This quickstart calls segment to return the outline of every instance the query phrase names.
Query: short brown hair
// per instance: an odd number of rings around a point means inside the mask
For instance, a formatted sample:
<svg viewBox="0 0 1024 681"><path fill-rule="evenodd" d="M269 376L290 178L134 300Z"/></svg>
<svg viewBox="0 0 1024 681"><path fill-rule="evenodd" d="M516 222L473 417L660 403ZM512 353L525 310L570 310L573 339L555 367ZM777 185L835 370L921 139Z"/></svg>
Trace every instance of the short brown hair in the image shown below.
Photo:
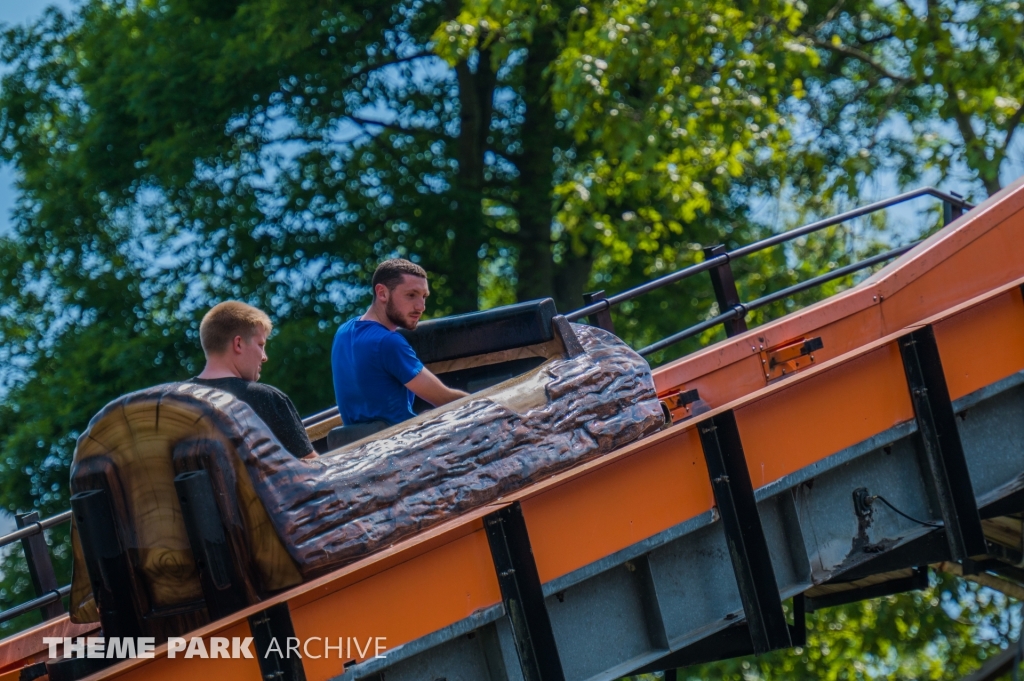
<svg viewBox="0 0 1024 681"><path fill-rule="evenodd" d="M247 341L260 329L269 334L274 326L267 314L255 307L239 301L224 301L211 308L202 319L200 326L200 341L205 354L224 352L233 337L240 335Z"/></svg>
<svg viewBox="0 0 1024 681"><path fill-rule="evenodd" d="M427 273L422 267L406 259L397 258L383 261L377 267L373 275L371 283L371 289L375 290L377 284L384 284L390 292L402 281L402 277L406 274L427 279Z"/></svg>

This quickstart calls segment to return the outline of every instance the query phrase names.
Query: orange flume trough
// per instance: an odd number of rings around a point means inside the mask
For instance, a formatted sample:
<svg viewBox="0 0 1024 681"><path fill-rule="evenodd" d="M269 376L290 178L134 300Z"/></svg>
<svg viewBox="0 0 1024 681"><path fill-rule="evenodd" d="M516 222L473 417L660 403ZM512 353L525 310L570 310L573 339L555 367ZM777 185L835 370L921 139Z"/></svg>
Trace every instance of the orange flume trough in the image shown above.
<svg viewBox="0 0 1024 681"><path fill-rule="evenodd" d="M999 193L856 287L775 321L723 341L654 371L659 396L696 388L713 410L691 418L685 407L674 410L675 424L656 434L518 492L497 503L456 518L359 561L192 632L190 636L250 636L247 617L286 602L297 638L385 638L390 651L501 608L502 598L484 527L483 517L516 502L521 504L541 584L555 583L700 517L716 523L715 498L699 434L700 425L727 411L734 413L754 490L765 489L835 454L916 419L897 340L909 331L929 325L934 329L951 400L958 401L1024 371L1024 184L1019 183ZM152 659L125 660L88 679L180 679L184 674L223 681L260 678L260 669L254 659L169 659L163 645ZM0 681L19 678L21 668L46 657L42 636L85 635L99 625L71 625L64 616L0 642ZM822 344L809 367L778 380L766 379L764 353L800 340L820 337ZM356 675L360 665L371 658L356 651L346 659L304 657L302 666L309 681L375 677ZM580 662L566 678L610 678L641 666L639 656L611 670L591 670ZM811 574L781 589L787 597L828 579L827 567Z"/></svg>

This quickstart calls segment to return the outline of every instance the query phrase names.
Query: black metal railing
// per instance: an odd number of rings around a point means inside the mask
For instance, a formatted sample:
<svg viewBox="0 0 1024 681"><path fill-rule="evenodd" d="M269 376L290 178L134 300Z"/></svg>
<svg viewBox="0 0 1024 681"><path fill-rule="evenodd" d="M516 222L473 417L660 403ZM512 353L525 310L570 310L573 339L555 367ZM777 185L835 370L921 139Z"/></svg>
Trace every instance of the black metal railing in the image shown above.
<svg viewBox="0 0 1024 681"><path fill-rule="evenodd" d="M40 521L36 511L16 515L17 530L0 538L0 547L21 541L36 597L28 601L0 613L0 623L8 621L33 610L40 610L44 621L58 617L65 613L62 599L70 593L70 585L58 586L50 553L43 534L44 530L70 521L72 512L68 510Z"/></svg>
<svg viewBox="0 0 1024 681"><path fill-rule="evenodd" d="M901 255L914 247L916 243L905 245L851 264L746 303L740 302L730 264L736 259L919 197L932 196L943 201L944 224L948 224L973 207L958 195L927 187L909 192L779 234L728 252L721 246L706 247L704 261L609 297L601 291L586 294L586 306L564 315L573 322L588 317L591 324L614 332L610 312L613 307L644 294L709 271L721 313L639 350L639 354L648 355L719 325L725 325L729 337L746 330L745 316L750 311ZM62 598L70 593L70 585L57 587L51 558L42 534L44 530L71 520L70 510L40 521L36 512L16 515L19 530L0 538L0 547L21 540L37 597L0 613L0 623L40 608L45 621L64 614ZM302 419L307 428L338 415L337 406Z"/></svg>
<svg viewBox="0 0 1024 681"><path fill-rule="evenodd" d="M728 337L747 330L745 319L748 312L841 277L863 270L901 255L915 246L916 242L865 259L746 303L740 301L730 264L737 259L810 234L920 197L929 196L942 200L944 224L948 224L974 206L957 194L944 192L932 187L925 187L874 203L767 238L727 252L723 246L704 247L705 259L701 262L609 297L602 291L586 294L586 305L565 315L570 322L587 318L591 324L614 332L610 311L612 307L705 272L709 273L720 313L708 319L638 350L639 354L646 356L719 325L724 325Z"/></svg>

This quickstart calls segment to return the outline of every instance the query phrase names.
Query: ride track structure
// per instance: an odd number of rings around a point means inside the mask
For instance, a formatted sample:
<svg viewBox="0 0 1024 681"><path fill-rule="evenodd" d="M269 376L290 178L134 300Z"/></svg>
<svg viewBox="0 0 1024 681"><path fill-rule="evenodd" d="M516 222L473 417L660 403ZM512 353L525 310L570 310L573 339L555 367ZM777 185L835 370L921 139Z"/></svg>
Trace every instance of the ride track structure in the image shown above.
<svg viewBox="0 0 1024 681"><path fill-rule="evenodd" d="M191 632L189 637L265 637L274 633L308 639L386 639L387 653L289 659L169 659L163 645L152 659L125 659L88 679L172 679L184 674L230 679L609 679L801 644L804 610L921 587L929 565L958 560L964 573L987 571L1013 576L1023 553L1020 518L1024 496L1024 183L1001 192L856 287L762 327L743 332L654 371L656 387L678 421L664 430L514 493ZM0 643L0 659L12 680L44 654L41 636L81 635L91 629L59 617ZM792 622L782 607L792 597Z"/></svg>

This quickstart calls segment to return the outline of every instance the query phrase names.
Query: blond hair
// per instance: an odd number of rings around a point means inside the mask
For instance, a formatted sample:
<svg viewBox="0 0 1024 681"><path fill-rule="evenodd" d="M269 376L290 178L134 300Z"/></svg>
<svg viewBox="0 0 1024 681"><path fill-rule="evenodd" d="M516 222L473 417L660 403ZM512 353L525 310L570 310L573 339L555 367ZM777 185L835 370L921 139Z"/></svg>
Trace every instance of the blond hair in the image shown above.
<svg viewBox="0 0 1024 681"><path fill-rule="evenodd" d="M202 319L200 326L200 341L205 354L217 354L226 350L234 336L242 336L247 342L261 328L268 336L274 326L267 314L255 307L239 301L224 301L211 308Z"/></svg>

